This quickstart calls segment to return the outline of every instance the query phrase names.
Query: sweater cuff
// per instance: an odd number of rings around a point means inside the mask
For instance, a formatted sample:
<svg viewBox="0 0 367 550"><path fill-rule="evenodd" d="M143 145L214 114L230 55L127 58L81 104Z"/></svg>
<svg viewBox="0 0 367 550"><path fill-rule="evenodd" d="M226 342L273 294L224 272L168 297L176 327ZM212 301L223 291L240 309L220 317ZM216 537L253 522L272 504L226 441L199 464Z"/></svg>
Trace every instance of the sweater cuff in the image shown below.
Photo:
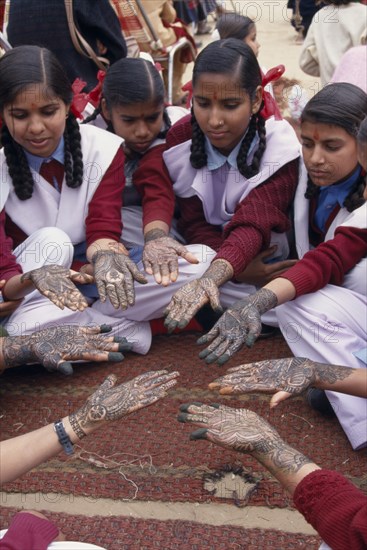
<svg viewBox="0 0 367 550"><path fill-rule="evenodd" d="M349 490L355 491L356 487L349 482L345 477L337 472L323 469L319 469L312 472L305 477L297 486L293 496L295 506L308 522L314 526L318 518L319 511L327 505L326 502L330 502L334 495L338 496L344 492L345 498Z"/></svg>
<svg viewBox="0 0 367 550"><path fill-rule="evenodd" d="M22 512L15 515L11 523L7 532L0 543L0 547L9 550L28 550L33 549L42 550L46 550L49 545L59 534L59 530L54 523L48 520L40 518L30 513Z"/></svg>
<svg viewBox="0 0 367 550"><path fill-rule="evenodd" d="M170 227L172 222L173 214L173 208L169 207L165 209L160 208L149 210L148 214L143 212L143 228L149 223L159 220L165 223Z"/></svg>
<svg viewBox="0 0 367 550"><path fill-rule="evenodd" d="M310 292L310 287L314 285L313 281L311 282L309 278L304 271L296 269L297 265L289 269L285 274L278 276L285 279L286 279L292 283L295 288L296 292L294 299Z"/></svg>

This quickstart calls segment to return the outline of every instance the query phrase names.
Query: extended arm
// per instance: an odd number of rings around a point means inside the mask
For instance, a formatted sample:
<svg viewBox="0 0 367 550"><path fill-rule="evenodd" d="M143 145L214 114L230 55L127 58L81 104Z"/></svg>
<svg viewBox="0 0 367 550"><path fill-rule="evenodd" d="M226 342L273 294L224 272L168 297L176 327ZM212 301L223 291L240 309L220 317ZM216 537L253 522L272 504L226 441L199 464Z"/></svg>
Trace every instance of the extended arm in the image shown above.
<svg viewBox="0 0 367 550"><path fill-rule="evenodd" d="M218 390L222 394L240 394L250 392L274 393L270 403L271 408L275 406L280 402L294 395L299 395L312 386L324 390L330 390L362 397L367 397L367 369L362 368L358 369L315 362L306 358L292 357L291 358L273 359L242 365L229 369L225 375L217 379L209 385L210 390Z"/></svg>
<svg viewBox="0 0 367 550"><path fill-rule="evenodd" d="M366 520L367 506L366 496L339 473L321 469L311 460L285 442L272 426L254 412L244 409L239 410L217 405L213 406L196 404L182 405L178 419L183 422L188 422L200 427L190 435L192 440L205 439L228 449L252 455L257 460L277 479L288 493L293 496L296 507L315 528L326 543L336 550L343 550L347 548L362 550L366 548L367 538Z"/></svg>
<svg viewBox="0 0 367 550"><path fill-rule="evenodd" d="M164 370L147 372L126 383L116 386L116 379L115 375L109 375L96 392L89 397L84 405L77 411L62 419L66 432L72 443L76 443L83 437L92 433L99 428L105 426L108 422L118 420L129 414L149 405L164 397L169 389L176 384L177 372L168 373ZM60 452L62 449L52 423L35 431L4 441L0 443L0 482L5 483L13 480Z"/></svg>
<svg viewBox="0 0 367 550"><path fill-rule="evenodd" d="M121 211L124 182L123 169L125 157L121 147L117 152L111 164L102 179L89 205L88 215L86 219L87 259L93 266L93 274L101 301L105 302L108 297L115 309L121 308L125 309L135 302L134 281L141 283L146 283L145 277L138 269L135 263L130 260L128 252L120 240L122 228Z"/></svg>
<svg viewBox="0 0 367 550"><path fill-rule="evenodd" d="M223 447L251 455L268 469L278 480L287 491L292 495L298 483L307 475L319 467L306 457L283 441L274 428L264 419L252 411L245 409L235 409L221 405L188 404L180 407L181 413L178 418L180 422L189 422L201 428L191 434L191 439L206 439Z"/></svg>

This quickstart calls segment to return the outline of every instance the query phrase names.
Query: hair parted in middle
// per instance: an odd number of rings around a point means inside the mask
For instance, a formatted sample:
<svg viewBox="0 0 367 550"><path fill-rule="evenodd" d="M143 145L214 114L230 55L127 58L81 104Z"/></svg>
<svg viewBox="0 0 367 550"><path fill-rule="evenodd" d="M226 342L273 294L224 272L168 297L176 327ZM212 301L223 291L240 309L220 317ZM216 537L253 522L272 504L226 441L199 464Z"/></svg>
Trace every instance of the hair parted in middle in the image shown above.
<svg viewBox="0 0 367 550"><path fill-rule="evenodd" d="M330 83L324 87L309 100L304 109L301 116L301 124L305 122L325 124L336 126L342 128L350 135L356 139L359 131L360 126L367 114L367 94L360 88L353 84L345 82ZM348 211L352 211L363 204L364 177L361 176L354 187L344 201L344 205ZM319 187L314 184L309 178L305 195L306 198L310 198L319 193Z"/></svg>
<svg viewBox="0 0 367 550"><path fill-rule="evenodd" d="M114 63L107 71L103 84L103 90L102 95L106 102L107 109L110 111L115 107L125 105L130 105L152 101L164 106L165 102L165 87L161 76L158 70L150 61L140 58L122 58ZM167 132L171 123L165 108L163 118L166 128L165 132Z"/></svg>
<svg viewBox="0 0 367 550"><path fill-rule="evenodd" d="M14 100L16 96L34 84L43 84L49 93L62 100L68 107L72 100L72 88L64 69L52 52L45 48L37 46L18 46L5 53L0 59L0 111ZM33 195L34 181L23 149L12 137L7 126L3 125L1 132L1 142L4 147L4 153L16 195L21 200L28 200ZM80 187L83 181L83 161L79 125L73 114L69 112L64 133L65 146L64 151L65 180L68 187L75 188Z"/></svg>
<svg viewBox="0 0 367 550"><path fill-rule="evenodd" d="M255 99L257 87L262 86L262 79L261 70L253 50L241 40L232 38L212 42L201 51L195 61L193 72L193 90L199 77L205 73L232 75L238 86L248 94L251 102ZM258 174L260 167L260 162L266 147L265 119L260 115L261 106L259 112L252 115L245 137L242 141L237 158L237 165L241 174L248 179ZM207 165L207 157L205 149L205 136L198 124L195 117L194 108L192 108L192 140L190 162L194 168L201 168ZM259 139L259 143L251 164L248 164L247 158L250 147L257 132Z"/></svg>

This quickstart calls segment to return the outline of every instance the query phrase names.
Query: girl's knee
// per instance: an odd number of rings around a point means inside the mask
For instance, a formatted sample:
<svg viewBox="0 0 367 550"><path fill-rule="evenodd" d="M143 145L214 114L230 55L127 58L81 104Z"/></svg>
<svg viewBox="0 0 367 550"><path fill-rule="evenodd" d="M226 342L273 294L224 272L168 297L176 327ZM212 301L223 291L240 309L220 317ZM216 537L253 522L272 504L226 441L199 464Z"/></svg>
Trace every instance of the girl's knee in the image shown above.
<svg viewBox="0 0 367 550"><path fill-rule="evenodd" d="M54 264L62 265L69 268L73 260L74 248L67 233L60 229L55 227L46 227L36 231L21 244L14 252L19 262L26 271L43 265Z"/></svg>

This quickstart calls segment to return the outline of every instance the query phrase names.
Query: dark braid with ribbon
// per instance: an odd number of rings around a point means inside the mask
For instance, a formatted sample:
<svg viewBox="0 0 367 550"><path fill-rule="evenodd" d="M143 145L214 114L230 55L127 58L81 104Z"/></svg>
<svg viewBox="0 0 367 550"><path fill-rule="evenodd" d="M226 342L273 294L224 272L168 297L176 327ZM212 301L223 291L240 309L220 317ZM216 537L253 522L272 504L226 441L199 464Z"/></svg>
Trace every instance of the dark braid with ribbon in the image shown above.
<svg viewBox="0 0 367 550"><path fill-rule="evenodd" d="M195 63L193 75L193 83L185 85L191 100L193 87L202 73L218 73L238 75L239 84L241 88L247 92L253 102L258 86L263 87L270 82L279 79L285 70L282 64L268 71L266 75L262 74L256 58L250 47L239 40L229 39L211 43L199 55ZM273 115L277 120L282 118L275 100L268 91L263 90L263 96L261 106L261 111L252 115L247 131L242 141L237 158L237 165L241 174L248 179L259 173L261 160L266 147L266 137L265 120ZM192 166L197 169L204 167L207 163L207 157L205 147L205 135L196 120L193 107L192 109L192 139L190 161ZM248 156L251 145L256 136L260 139L251 163L248 165Z"/></svg>

